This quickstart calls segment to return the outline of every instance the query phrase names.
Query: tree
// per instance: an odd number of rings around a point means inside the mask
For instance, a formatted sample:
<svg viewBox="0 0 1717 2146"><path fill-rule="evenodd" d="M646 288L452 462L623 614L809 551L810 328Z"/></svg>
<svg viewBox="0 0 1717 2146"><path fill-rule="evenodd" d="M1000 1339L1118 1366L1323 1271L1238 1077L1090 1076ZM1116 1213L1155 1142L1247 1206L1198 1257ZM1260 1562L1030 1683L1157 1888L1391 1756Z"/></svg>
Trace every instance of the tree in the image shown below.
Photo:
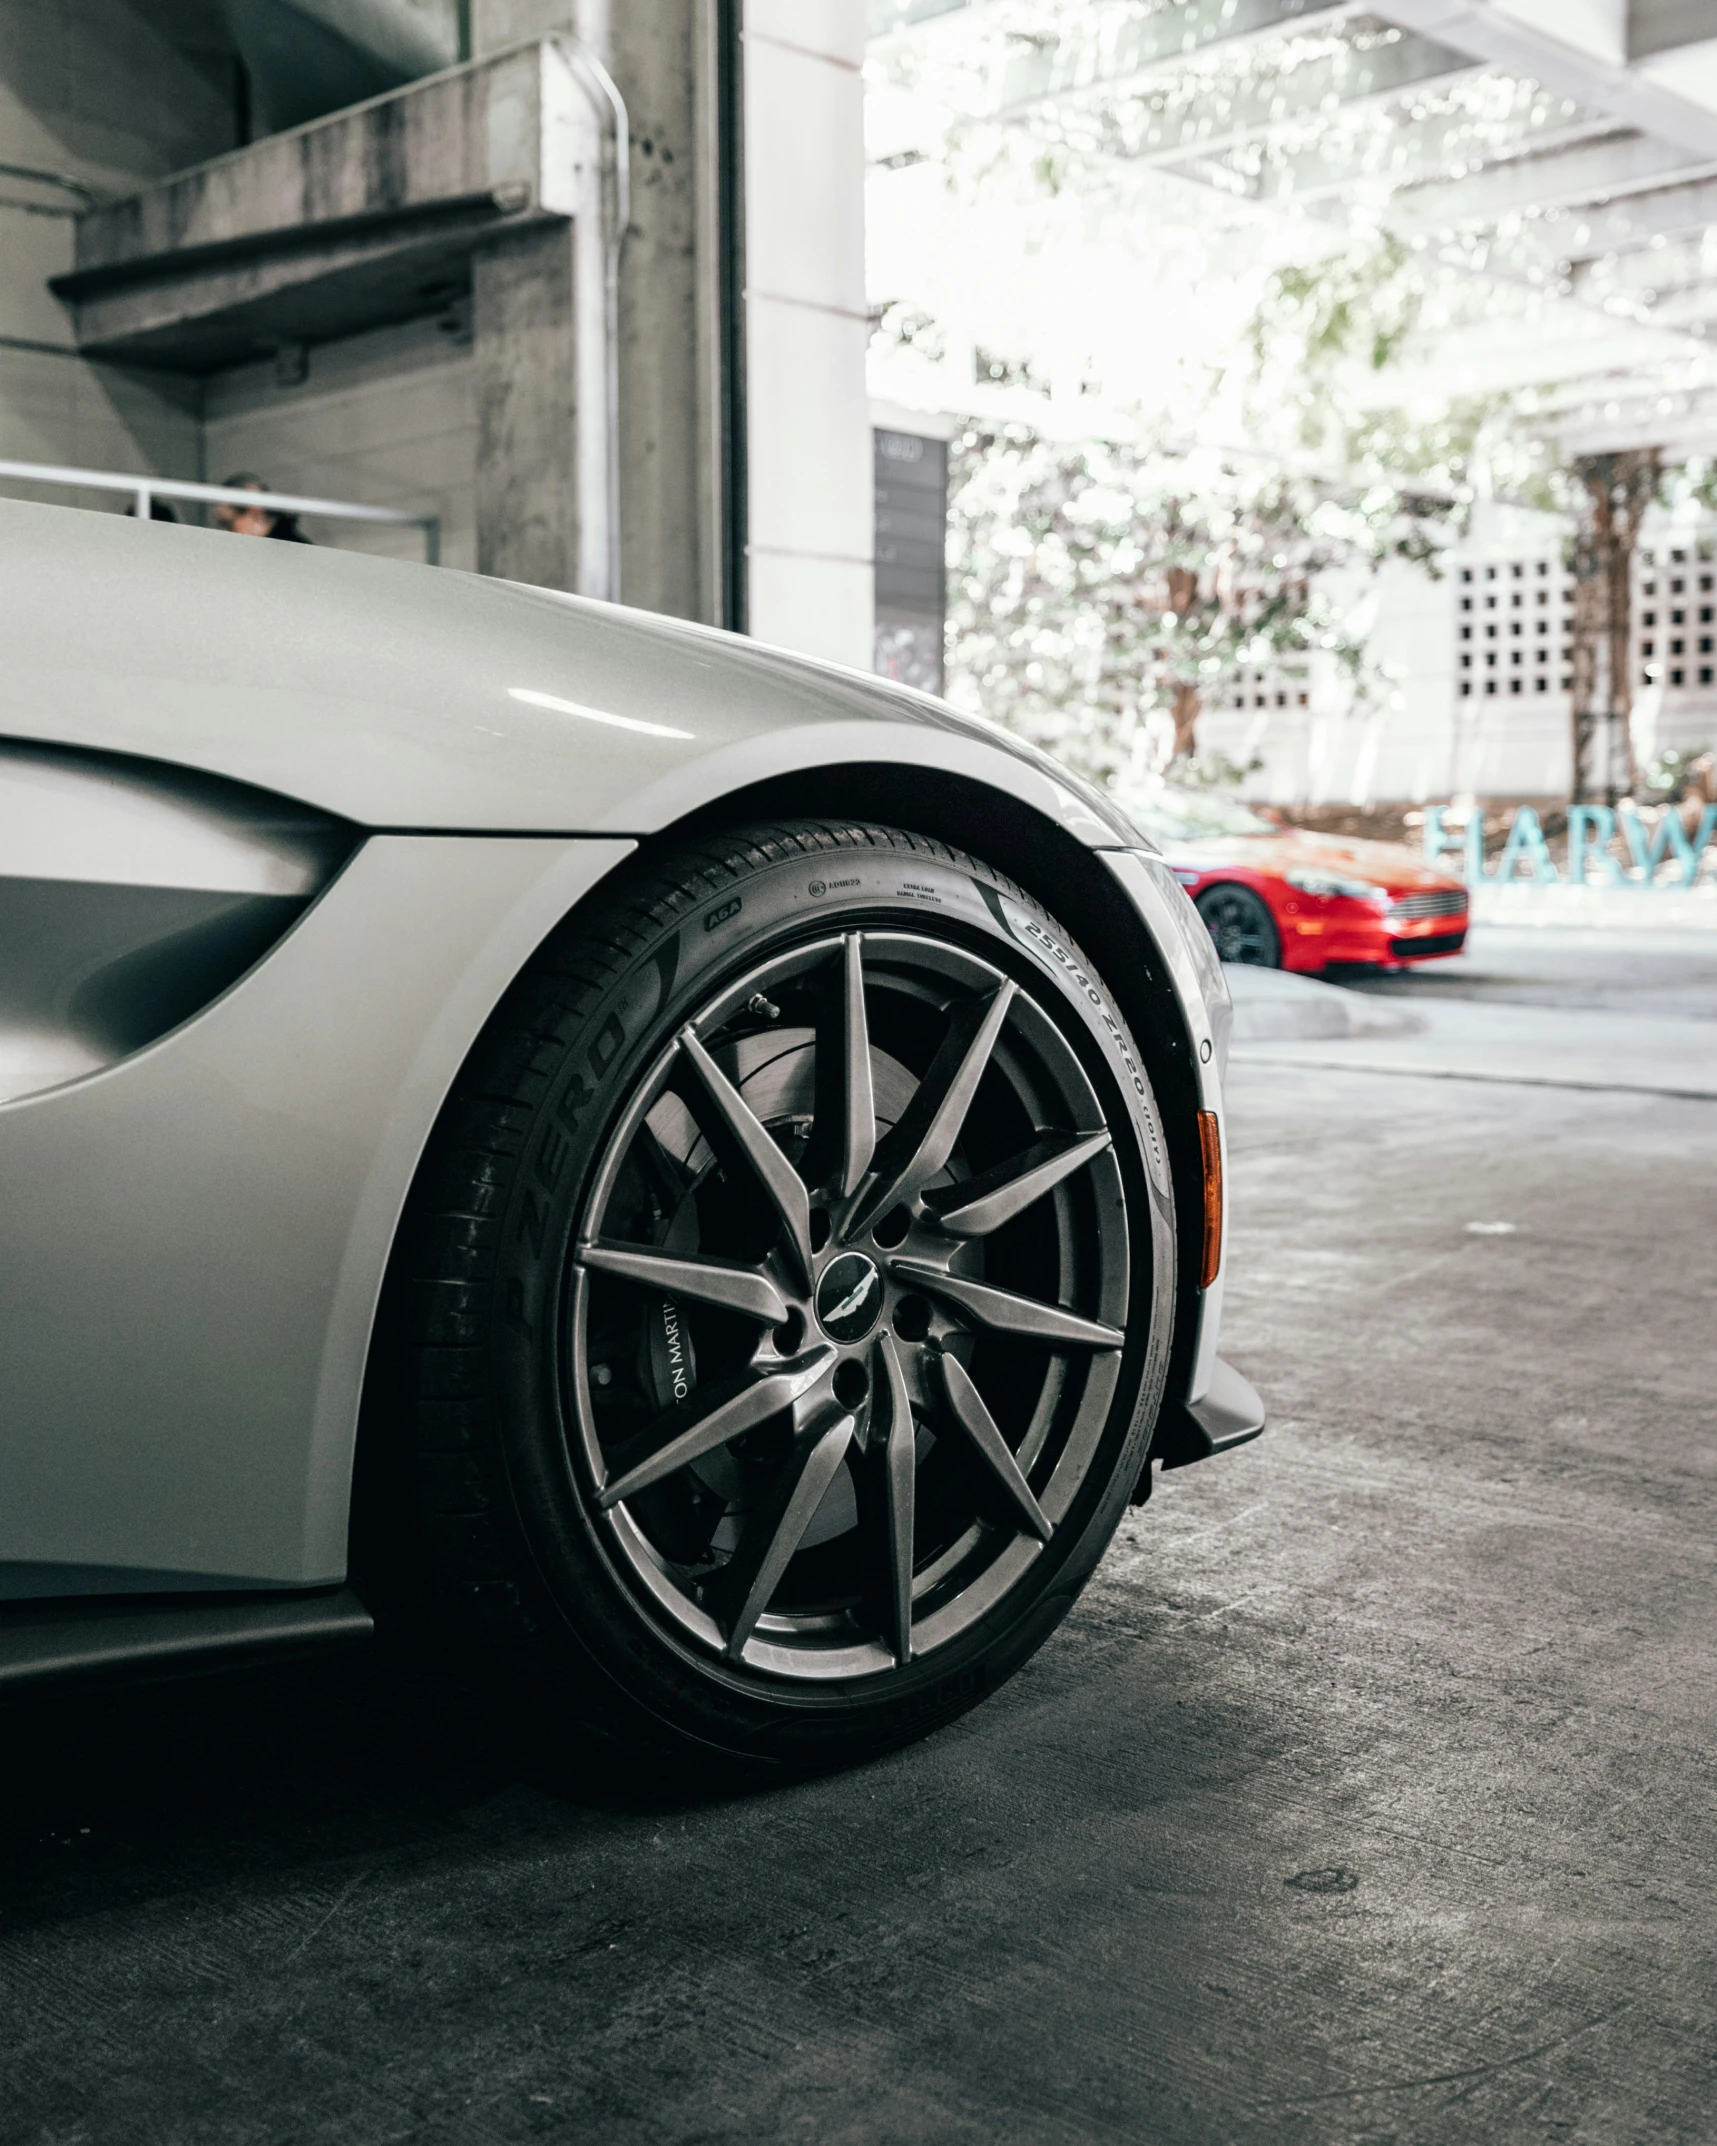
<svg viewBox="0 0 1717 2146"><path fill-rule="evenodd" d="M1408 503L1390 486L1343 492L1266 466L1242 468L1219 456L1148 451L1112 442L1069 443L1047 439L1025 427L973 425L955 441L951 459L949 672L951 696L1006 723L1103 783L1134 780L1196 757L1199 712L1242 668L1326 657L1362 695L1372 684L1351 603L1332 577L1335 569L1373 565L1391 553L1428 557L1431 541Z"/></svg>
<svg viewBox="0 0 1717 2146"><path fill-rule="evenodd" d="M1572 467L1579 486L1570 556L1574 579L1571 643L1572 800L1577 803L1600 791L1609 803L1634 789L1636 773L1631 737L1632 675L1630 656L1633 559L1644 511L1656 496L1662 474L1660 449L1651 448L1578 457Z"/></svg>

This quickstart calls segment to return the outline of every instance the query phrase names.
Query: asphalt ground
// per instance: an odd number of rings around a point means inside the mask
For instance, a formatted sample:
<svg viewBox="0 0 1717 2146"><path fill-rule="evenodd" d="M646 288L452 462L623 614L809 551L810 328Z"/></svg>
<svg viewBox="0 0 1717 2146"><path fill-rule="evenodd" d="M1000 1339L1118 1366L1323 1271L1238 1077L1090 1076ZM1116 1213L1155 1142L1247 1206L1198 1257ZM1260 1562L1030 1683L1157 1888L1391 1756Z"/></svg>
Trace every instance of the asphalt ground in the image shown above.
<svg viewBox="0 0 1717 2146"><path fill-rule="evenodd" d="M77 1694L0 1717L0 2142L85 2142L892 2141L1479 2142L1707 2142L1717 2135L1717 1827L1713 1827L1717 1417L1711 1387L1717 1101L1279 1063L1237 1059L1230 1098L1235 1202L1226 1350L1270 1397L1272 1429L1250 1449L1162 1480L1061 1632L1010 1686L949 1733L859 1773L763 1795L701 1802L679 1782L553 1781L475 1698L364 1657L122 1694ZM1561 982L1564 943L1501 964L1538 1005L1584 1007L1610 1040L1641 974L1638 948L1594 946ZM1657 984L1686 1016L1717 1013L1714 963L1657 948Z"/></svg>

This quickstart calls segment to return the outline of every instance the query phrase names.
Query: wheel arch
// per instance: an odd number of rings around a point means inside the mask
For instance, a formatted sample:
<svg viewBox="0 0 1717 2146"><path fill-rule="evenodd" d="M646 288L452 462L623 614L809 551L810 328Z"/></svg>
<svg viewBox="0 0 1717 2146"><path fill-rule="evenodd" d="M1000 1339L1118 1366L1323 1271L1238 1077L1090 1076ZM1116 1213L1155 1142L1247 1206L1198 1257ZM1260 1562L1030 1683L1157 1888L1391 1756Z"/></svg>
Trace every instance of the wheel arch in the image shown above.
<svg viewBox="0 0 1717 2146"><path fill-rule="evenodd" d="M1113 993L1144 1057L1161 1109L1175 1192L1178 1255L1176 1331L1167 1392L1183 1392L1193 1346L1202 1219L1202 1172L1196 1124L1199 1090L1193 1041L1167 966L1148 926L1096 850L1013 792L959 771L913 767L907 797L899 769L873 762L848 762L796 770L728 791L649 838L639 853L749 820L783 817L873 820L902 826L978 856L1016 881L1071 931Z"/></svg>
<svg viewBox="0 0 1717 2146"><path fill-rule="evenodd" d="M1196 1115L1200 1106L1194 1044L1165 962L1148 926L1096 852L1037 808L999 786L960 772L912 767L908 798L898 768L870 761L846 761L792 770L726 790L651 831L556 922L554 931L599 908L624 880L682 844L727 828L774 820L879 821L939 840L993 864L1039 901L1089 953L1127 1021L1156 1091L1168 1149L1174 1193L1177 1251L1175 1327L1165 1392L1184 1394L1196 1340L1202 1183ZM409 1191L396 1216L381 1293L367 1351L354 1458L351 1516L352 1569L360 1574L386 1553L388 1464L397 1430L384 1375L404 1286L395 1257L410 1201ZM494 998L498 1008L514 978Z"/></svg>

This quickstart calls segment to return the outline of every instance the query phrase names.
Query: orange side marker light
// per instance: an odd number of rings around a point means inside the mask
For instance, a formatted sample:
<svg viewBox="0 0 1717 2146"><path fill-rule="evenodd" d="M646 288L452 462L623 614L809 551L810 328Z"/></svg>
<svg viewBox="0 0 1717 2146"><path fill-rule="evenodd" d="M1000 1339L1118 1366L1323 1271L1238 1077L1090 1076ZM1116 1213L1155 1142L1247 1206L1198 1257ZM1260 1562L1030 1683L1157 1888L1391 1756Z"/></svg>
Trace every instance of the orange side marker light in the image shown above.
<svg viewBox="0 0 1717 2146"><path fill-rule="evenodd" d="M1203 1178L1203 1227L1199 1287L1207 1290L1214 1282L1220 1269L1222 1254L1223 1204L1221 1143L1217 1116L1213 1112L1201 1111L1197 1114Z"/></svg>

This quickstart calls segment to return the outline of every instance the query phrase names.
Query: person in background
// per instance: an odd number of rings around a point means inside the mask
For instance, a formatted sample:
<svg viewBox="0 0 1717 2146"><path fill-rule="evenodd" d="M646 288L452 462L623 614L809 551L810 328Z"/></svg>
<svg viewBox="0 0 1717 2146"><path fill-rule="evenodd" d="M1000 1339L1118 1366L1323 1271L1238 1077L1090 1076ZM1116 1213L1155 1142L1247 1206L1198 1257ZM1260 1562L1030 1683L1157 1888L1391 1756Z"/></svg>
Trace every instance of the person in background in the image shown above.
<svg viewBox="0 0 1717 2146"><path fill-rule="evenodd" d="M214 512L217 525L231 533L304 543L312 541L301 531L296 514L271 510L260 506L247 507L234 502L216 502ZM226 488L266 493L270 488L260 477L251 473L239 473L222 480Z"/></svg>

